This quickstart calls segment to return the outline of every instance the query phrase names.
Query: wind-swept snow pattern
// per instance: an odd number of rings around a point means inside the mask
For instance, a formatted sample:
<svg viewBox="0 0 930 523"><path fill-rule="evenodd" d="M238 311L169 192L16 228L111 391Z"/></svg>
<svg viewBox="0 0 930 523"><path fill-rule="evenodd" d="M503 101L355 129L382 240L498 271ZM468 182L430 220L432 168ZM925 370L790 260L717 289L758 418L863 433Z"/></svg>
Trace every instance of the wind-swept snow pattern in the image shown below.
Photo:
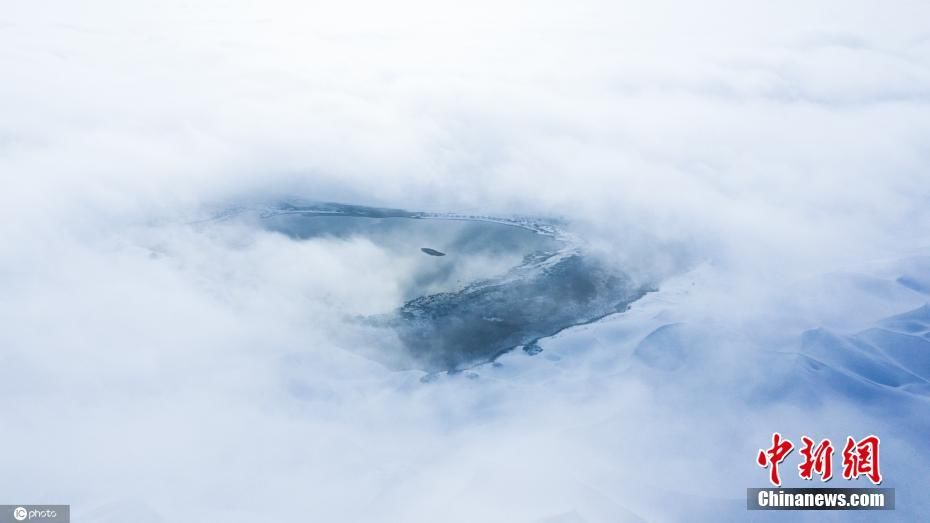
<svg viewBox="0 0 930 523"><path fill-rule="evenodd" d="M875 326L855 334L841 334L822 328L805 332L801 340L801 355L806 360L809 371L816 376L817 380L864 401L873 401L889 394L912 395L930 401L930 304L883 320Z"/></svg>

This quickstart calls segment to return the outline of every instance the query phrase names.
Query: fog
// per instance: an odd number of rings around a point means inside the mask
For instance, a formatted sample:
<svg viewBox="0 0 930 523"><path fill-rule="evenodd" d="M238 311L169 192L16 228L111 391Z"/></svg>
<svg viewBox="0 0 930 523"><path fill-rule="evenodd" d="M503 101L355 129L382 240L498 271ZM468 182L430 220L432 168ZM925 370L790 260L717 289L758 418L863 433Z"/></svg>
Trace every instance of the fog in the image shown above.
<svg viewBox="0 0 930 523"><path fill-rule="evenodd" d="M70 503L77 522L256 521L713 521L746 519L744 489L767 484L754 456L776 430L791 438L881 435L885 485L898 489L898 509L888 517L907 522L927 512L928 381L926 308L908 324L915 348L902 357L891 337L868 338L878 350L864 357L850 348L867 328L902 333L885 320L930 302L930 9L925 2L710 3L544 2L161 2L149 5L90 0L7 2L0 11L0 233L1 489L10 503ZM299 238L244 220L210 220L217 209L280 196L425 211L557 219L596 259L656 288L621 314L544 339L538 356L512 350L491 364L426 380L423 370L394 370L369 356L397 345L350 319L392 310L409 298L431 257L386 247L382 236L340 235ZM506 269L515 258L488 252L453 278L480 278ZM782 467L787 486L800 486L793 455ZM858 514L837 512L826 518L846 522ZM763 512L758 521L787 519Z"/></svg>

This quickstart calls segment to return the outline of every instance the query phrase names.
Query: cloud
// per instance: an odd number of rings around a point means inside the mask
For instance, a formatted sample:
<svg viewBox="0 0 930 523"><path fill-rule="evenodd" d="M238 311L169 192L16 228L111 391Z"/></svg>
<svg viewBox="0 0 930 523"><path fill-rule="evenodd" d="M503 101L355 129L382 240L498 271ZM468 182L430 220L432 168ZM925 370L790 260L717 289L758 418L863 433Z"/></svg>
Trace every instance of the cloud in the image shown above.
<svg viewBox="0 0 930 523"><path fill-rule="evenodd" d="M927 510L917 491L929 458L904 427L925 416L925 399L868 388L878 405L864 406L807 371L800 355L805 332L821 328L852 338L884 318L920 307L929 299L908 281L926 281L928 136L930 136L928 8L923 3L163 2L151 7L99 0L65 4L38 1L9 6L0 14L0 66L11 73L0 83L0 353L6 362L0 410L11 429L0 435L6 471L0 487L17 501L70 503L82 521L668 521L741 517L743 488L763 483L752 454L776 431L824 436L881 433L890 485L912 493L895 514L904 519ZM422 372L389 370L362 355L390 345L344 319L389 309L408 293L423 260L402 256L370 237L297 239L240 222L191 224L216 205L276 195L415 209L562 217L592 252L659 289L630 312L544 341L534 358L520 352L501 358L501 365L421 384ZM675 365L649 366L649 336L676 324L680 338L657 334ZM462 269L471 278L503 261L491 255ZM912 410L890 416L882 406L903 401Z"/></svg>

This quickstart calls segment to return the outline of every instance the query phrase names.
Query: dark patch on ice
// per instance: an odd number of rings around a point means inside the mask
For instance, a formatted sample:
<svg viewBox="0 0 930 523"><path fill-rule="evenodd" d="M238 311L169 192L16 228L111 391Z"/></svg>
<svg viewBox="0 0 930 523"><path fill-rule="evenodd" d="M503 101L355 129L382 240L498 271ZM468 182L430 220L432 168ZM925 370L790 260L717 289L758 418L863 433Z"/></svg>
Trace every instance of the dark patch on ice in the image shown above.
<svg viewBox="0 0 930 523"><path fill-rule="evenodd" d="M530 342L523 346L523 350L527 355L534 356L544 351L543 350L535 339L534 341Z"/></svg>

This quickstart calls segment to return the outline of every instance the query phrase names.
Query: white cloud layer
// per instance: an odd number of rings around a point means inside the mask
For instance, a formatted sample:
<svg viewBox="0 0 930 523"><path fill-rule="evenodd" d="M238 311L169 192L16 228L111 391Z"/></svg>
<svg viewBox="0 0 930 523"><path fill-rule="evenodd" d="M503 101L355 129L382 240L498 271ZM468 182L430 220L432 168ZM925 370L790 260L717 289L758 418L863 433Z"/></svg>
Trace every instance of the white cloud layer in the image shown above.
<svg viewBox="0 0 930 523"><path fill-rule="evenodd" d="M928 396L878 386L863 394L835 390L803 366L802 332L820 327L845 336L927 303L928 293L895 280L930 277L930 8L926 2L639 3L623 2L200 2L30 1L0 8L0 234L0 354L5 363L0 398L0 489L11 502L71 503L80 521L494 521L561 522L719 520L744 519L744 488L765 484L753 457L773 431L838 438L875 432L883 437L886 483L899 491L898 520L926 513ZM344 320L345 315L384 311L401 300L412 263L365 239L300 241L234 223L205 227L187 224L206 205L273 194L404 208L565 217L599 255L660 288L624 315L547 340L542 355L507 354L501 367L481 367L477 381L458 374L423 385L420 372L393 372L359 355L380 343ZM685 357L674 370L649 367L635 352L655 328L680 323Z"/></svg>

